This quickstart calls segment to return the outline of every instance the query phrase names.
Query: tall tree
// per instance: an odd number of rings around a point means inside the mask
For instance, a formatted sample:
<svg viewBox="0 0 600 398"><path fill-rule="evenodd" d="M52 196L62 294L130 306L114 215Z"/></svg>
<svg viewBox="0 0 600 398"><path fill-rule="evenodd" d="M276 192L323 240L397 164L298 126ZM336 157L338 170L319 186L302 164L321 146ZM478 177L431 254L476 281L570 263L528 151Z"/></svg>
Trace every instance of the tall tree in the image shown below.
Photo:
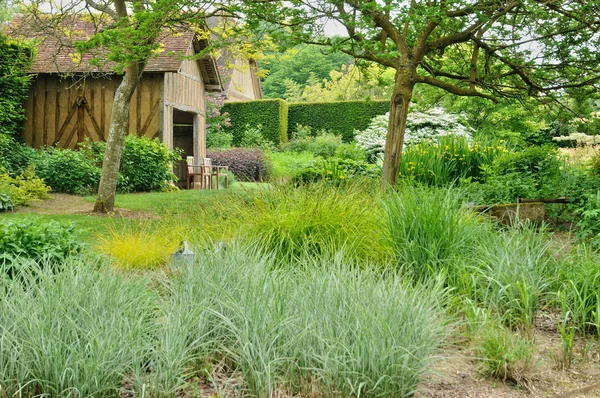
<svg viewBox="0 0 600 398"><path fill-rule="evenodd" d="M600 76L600 3L596 0L360 0L263 0L243 2L250 27L266 22L281 27L291 41L328 46L341 52L395 69L394 87L390 103L390 117L384 157L383 182L396 184L409 104L416 84L426 84L438 87L456 95L479 97L494 101L501 97L512 98L528 95L548 98L561 89L573 89L596 84ZM342 26L345 32L342 36L331 37L324 34L328 26Z"/></svg>
<svg viewBox="0 0 600 398"><path fill-rule="evenodd" d="M67 36L77 18L86 18L95 22L97 26L97 32L86 40L76 43L79 56L93 54L90 64L108 63L113 71L122 75L122 80L116 90L113 102L111 117L99 188L94 211L105 213L113 210L116 191L118 174L125 136L128 132L128 126L130 103L148 60L160 50L160 38L167 33L176 34L181 30L202 24L204 19L217 14L225 16L227 11L224 3L217 0L90 0L81 1L75 0L57 2L42 0L35 0L23 10L25 17L36 21L27 25L35 25L42 34Z"/></svg>

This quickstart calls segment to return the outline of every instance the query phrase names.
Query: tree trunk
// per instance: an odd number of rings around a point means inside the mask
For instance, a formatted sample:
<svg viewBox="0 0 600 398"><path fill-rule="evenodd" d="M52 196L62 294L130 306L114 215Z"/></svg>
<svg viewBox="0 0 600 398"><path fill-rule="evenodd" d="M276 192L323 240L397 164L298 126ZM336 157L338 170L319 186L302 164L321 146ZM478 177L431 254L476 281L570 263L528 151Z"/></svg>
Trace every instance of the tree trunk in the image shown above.
<svg viewBox="0 0 600 398"><path fill-rule="evenodd" d="M401 157L409 105L412 98L413 85L409 84L397 84L390 102L390 112L388 129L384 153L384 158L382 174L382 185L390 185L395 186L398 180L400 160Z"/></svg>
<svg viewBox="0 0 600 398"><path fill-rule="evenodd" d="M122 81L115 92L108 138L102 166L102 172L97 197L94 208L94 212L107 213L113 211L117 185L118 174L125 137L128 133L129 121L129 112L131 99L139 81L139 74L137 64L127 68Z"/></svg>

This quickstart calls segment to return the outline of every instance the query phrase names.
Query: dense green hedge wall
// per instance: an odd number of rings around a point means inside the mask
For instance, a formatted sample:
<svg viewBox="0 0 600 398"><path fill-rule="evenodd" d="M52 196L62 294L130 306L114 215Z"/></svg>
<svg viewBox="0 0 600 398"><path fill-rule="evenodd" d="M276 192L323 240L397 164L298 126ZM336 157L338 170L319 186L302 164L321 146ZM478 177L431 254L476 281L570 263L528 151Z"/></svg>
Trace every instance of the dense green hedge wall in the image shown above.
<svg viewBox="0 0 600 398"><path fill-rule="evenodd" d="M261 124L264 137L268 139L277 145L283 142L287 142L288 132L288 106L286 102L280 99L271 99L267 100L262 100L243 102L228 103L223 106L222 112L228 112L232 125L224 130L233 134L233 141L232 143L235 147L240 145L245 133L246 125L254 126Z"/></svg>
<svg viewBox="0 0 600 398"><path fill-rule="evenodd" d="M288 120L288 138L294 131L297 124L309 126L315 131L323 129L333 132L337 135L342 135L344 141L349 142L353 139L355 130L361 130L367 127L373 117L383 114L389 111L389 101L344 101L321 103L293 103L289 104Z"/></svg>
<svg viewBox="0 0 600 398"><path fill-rule="evenodd" d="M29 68L32 55L32 48L25 44L9 38L0 32L0 133L15 135L20 131L21 122L24 118L24 110L22 104L26 98L28 89L30 82L30 76L24 72Z"/></svg>

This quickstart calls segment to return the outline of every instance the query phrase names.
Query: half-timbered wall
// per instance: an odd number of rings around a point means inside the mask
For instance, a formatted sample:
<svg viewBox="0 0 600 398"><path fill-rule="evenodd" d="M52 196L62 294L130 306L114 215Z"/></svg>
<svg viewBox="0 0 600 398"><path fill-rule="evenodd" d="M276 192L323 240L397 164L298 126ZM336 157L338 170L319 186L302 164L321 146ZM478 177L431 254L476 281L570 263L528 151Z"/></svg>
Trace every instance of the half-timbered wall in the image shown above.
<svg viewBox="0 0 600 398"><path fill-rule="evenodd" d="M30 88L25 107L27 119L24 124L24 137L27 144L34 147L55 145L62 148L74 148L87 137L93 140L105 140L108 135L113 100L116 89L121 79L117 77L110 78L62 79L57 74L47 75L43 74L36 77ZM145 74L132 98L130 112L129 133L141 136L158 137L161 129L160 115L163 85L163 74Z"/></svg>

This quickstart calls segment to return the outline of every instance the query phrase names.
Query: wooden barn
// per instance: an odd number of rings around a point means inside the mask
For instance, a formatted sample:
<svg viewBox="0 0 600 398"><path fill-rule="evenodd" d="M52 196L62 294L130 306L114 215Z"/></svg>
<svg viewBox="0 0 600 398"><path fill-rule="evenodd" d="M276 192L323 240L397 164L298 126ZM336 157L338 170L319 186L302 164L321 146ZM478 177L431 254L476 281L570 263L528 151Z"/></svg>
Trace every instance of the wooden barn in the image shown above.
<svg viewBox="0 0 600 398"><path fill-rule="evenodd" d="M207 47L208 42L192 31L184 31L173 35L166 35L161 40L162 52L148 62L131 103L129 125L129 133L152 138L157 137L171 148L177 147L183 149L185 156L204 157L206 152L205 139L206 135L205 112L206 96L208 92L217 92L236 100L249 100L262 98L255 62L251 60L233 60L226 62L242 65L234 71L225 71L228 76L228 85L223 84L219 66L226 63L209 55L196 59L191 58ZM56 146L63 148L76 148L78 144L88 138L92 140L106 140L108 133L113 97L122 77L112 72L110 65L100 66L90 66L91 56L75 57L72 43L94 34L96 26L88 20L76 19L69 38L48 37L41 39L31 70L34 76L25 106L26 116L23 132L26 143L33 147ZM18 32L23 33L27 23L13 21L12 26L19 26ZM179 167L179 173L184 174L183 167Z"/></svg>

